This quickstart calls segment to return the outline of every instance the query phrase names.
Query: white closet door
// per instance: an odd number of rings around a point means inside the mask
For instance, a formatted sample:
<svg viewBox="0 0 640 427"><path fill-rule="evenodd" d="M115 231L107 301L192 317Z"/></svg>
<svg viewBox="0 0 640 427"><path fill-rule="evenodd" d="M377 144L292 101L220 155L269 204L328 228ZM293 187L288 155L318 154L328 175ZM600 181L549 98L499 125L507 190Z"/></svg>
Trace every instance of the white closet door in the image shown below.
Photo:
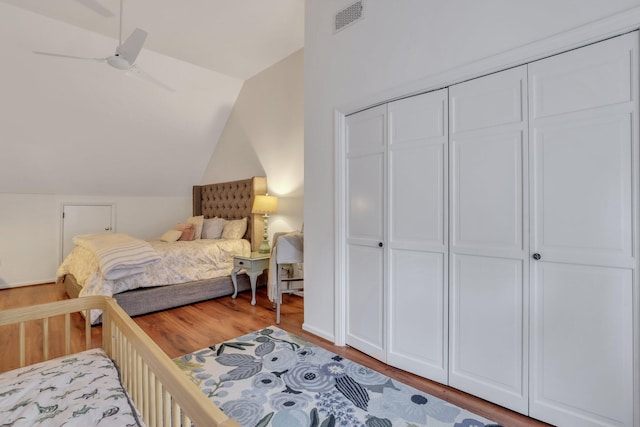
<svg viewBox="0 0 640 427"><path fill-rule="evenodd" d="M346 277L347 281L346 298L346 316L347 324L346 343L380 360L386 361L384 341L384 275L386 270L384 264L385 195L386 181L386 123L387 117L385 105L348 116L346 122L346 175L347 179L346 188L347 208Z"/></svg>
<svg viewBox="0 0 640 427"><path fill-rule="evenodd" d="M389 237L388 241L389 263L389 282L386 305L388 316L387 363L445 384L448 380L447 369L447 296L448 241L447 168L448 128L447 93L446 89L389 103Z"/></svg>
<svg viewBox="0 0 640 427"><path fill-rule="evenodd" d="M73 239L75 236L83 234L113 232L114 228L114 205L110 204L106 205L72 204L64 204L62 210L62 237L61 262L71 251L75 246Z"/></svg>
<svg viewBox="0 0 640 427"><path fill-rule="evenodd" d="M519 412L526 413L528 409L527 356L528 342L528 234L525 226L528 222L527 161L527 140L526 65L450 87L450 199L451 212L450 243L450 385Z"/></svg>
<svg viewBox="0 0 640 427"><path fill-rule="evenodd" d="M559 425L602 426L633 426L634 347L638 352L637 331L634 337L633 307L638 301L637 266L638 126L637 122L638 34L633 33L530 64L529 77L531 119L532 231L531 251L538 260L531 260L531 416Z"/></svg>

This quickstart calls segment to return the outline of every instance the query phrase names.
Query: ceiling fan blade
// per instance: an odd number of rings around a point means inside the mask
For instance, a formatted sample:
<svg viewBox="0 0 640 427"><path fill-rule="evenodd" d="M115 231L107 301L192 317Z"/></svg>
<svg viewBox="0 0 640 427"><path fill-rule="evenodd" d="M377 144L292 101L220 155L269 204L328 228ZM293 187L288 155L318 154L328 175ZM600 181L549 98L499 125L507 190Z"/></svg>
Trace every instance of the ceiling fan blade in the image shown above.
<svg viewBox="0 0 640 427"><path fill-rule="evenodd" d="M53 53L49 52L35 51L31 51L35 54L42 55L59 57L75 59L86 60L91 60L95 61L102 62L106 61L106 58L85 57L81 57L63 54Z"/></svg>
<svg viewBox="0 0 640 427"><path fill-rule="evenodd" d="M169 86L158 80L154 77L147 73L136 65L134 65L128 70L127 74L129 74L147 81L156 85L166 90L171 92L175 92L175 90Z"/></svg>
<svg viewBox="0 0 640 427"><path fill-rule="evenodd" d="M148 33L142 29L136 28L133 32L121 45L117 47L116 54L122 57L127 60L130 65L134 63L143 46L146 39Z"/></svg>
<svg viewBox="0 0 640 427"><path fill-rule="evenodd" d="M111 11L103 6L96 0L74 0L77 2L90 9L96 13L104 17L112 17L115 15Z"/></svg>

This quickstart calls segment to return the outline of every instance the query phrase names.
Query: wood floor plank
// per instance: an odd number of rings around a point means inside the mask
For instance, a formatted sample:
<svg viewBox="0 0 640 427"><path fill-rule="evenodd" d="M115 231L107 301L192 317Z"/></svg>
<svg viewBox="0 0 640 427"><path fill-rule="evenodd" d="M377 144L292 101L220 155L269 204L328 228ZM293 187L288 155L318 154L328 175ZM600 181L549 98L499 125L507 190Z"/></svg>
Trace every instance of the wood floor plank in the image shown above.
<svg viewBox="0 0 640 427"><path fill-rule="evenodd" d="M135 321L159 346L169 357L174 358L275 324L275 311L267 297L265 288L259 288L255 307L250 304L250 292L241 292L236 299L224 297L174 309L135 317ZM350 347L339 347L302 329L303 317L303 299L294 295L285 295L280 327L330 351L382 373L390 377L504 425L516 427L541 427L545 424L459 391L384 364ZM61 284L44 284L40 285L0 290L0 309L25 306L54 301L67 298ZM8 344L11 337L17 331L0 330L0 373L10 368L15 362ZM74 319L73 348L81 348L84 338L81 319ZM41 332L41 327L34 325L29 333L35 336ZM99 336L100 327L93 327L92 336ZM34 350L33 360L39 357L40 350Z"/></svg>

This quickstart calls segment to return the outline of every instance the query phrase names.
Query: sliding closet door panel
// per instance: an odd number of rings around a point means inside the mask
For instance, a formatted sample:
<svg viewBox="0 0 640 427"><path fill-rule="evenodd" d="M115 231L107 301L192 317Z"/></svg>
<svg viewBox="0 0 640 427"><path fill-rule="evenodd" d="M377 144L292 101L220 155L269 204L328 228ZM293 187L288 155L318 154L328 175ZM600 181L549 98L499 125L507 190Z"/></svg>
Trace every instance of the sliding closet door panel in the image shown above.
<svg viewBox="0 0 640 427"><path fill-rule="evenodd" d="M452 243L459 250L484 251L488 247L511 254L515 251L519 253L523 250L523 225L522 221L523 193L522 169L523 149L523 134L521 129L510 129L504 132L498 131L481 131L457 136L452 146L454 163L453 170L454 176L452 180L455 210Z"/></svg>
<svg viewBox="0 0 640 427"><path fill-rule="evenodd" d="M347 299L348 303L347 318L347 344L364 352L382 361L386 360L384 347L383 324L383 264L382 252L379 248L356 245L349 245L347 256L349 263Z"/></svg>
<svg viewBox="0 0 640 427"><path fill-rule="evenodd" d="M625 52L618 49L610 49L607 41L588 47L592 52L588 54L569 52L532 63L531 86L531 118L538 119L611 105L632 102L635 97L633 93L634 87L629 73L635 65L631 62L638 59L630 49L624 48ZM542 63L546 64L541 68Z"/></svg>
<svg viewBox="0 0 640 427"><path fill-rule="evenodd" d="M457 353L456 367L458 375L456 383L473 389L476 383L490 383L494 389L498 389L517 398L521 394L522 368L522 350L521 337L523 325L521 306L523 297L521 286L513 286L522 282L523 261L519 260L466 255L456 255L454 270L456 286L451 296L453 305L465 315L458 316L453 333L456 337Z"/></svg>
<svg viewBox="0 0 640 427"><path fill-rule="evenodd" d="M523 88L519 81L518 72L514 73L515 78L508 84L504 84L505 75L508 71L491 76L483 77L483 84L474 83L452 86L454 90L451 99L451 132L456 134L471 131L477 131L481 129L495 128L510 124L520 124L524 118L523 109L527 107L522 104ZM464 87L464 93L460 93L460 87ZM490 105L487 104L487 99L491 99Z"/></svg>
<svg viewBox="0 0 640 427"><path fill-rule="evenodd" d="M631 119L627 109L609 108L608 116L602 117L597 110L583 113L578 117L550 120L538 123L533 136L533 149L535 185L535 248L545 254L545 259L598 263L627 265L632 259L632 211L630 195L632 190L631 171L632 166Z"/></svg>
<svg viewBox="0 0 640 427"><path fill-rule="evenodd" d="M442 249L445 245L446 234L444 226L445 222L444 164L446 144L439 142L435 144L399 148L391 151L391 170L392 176L390 197L392 205L391 236L393 242L405 245L413 245L417 247L434 246Z"/></svg>
<svg viewBox="0 0 640 427"><path fill-rule="evenodd" d="M384 195L380 176L384 173L384 156L381 152L364 156L354 156L349 159L348 166L349 193L348 214L348 239L364 244L378 244L383 238L383 199Z"/></svg>
<svg viewBox="0 0 640 427"><path fill-rule="evenodd" d="M532 314L534 325L532 333L532 389L531 416L558 425L573 425L577 419L585 426L632 426L632 388L633 342L630 338L633 330L632 305L632 269L579 266L562 263L545 262L534 268L534 290Z"/></svg>
<svg viewBox="0 0 640 427"><path fill-rule="evenodd" d="M612 426L634 426L634 408L640 408L637 392L634 399L634 375L638 391L638 331L632 326L638 322L638 278L637 267L638 235L637 226L638 204L638 85L638 36L635 32L530 64L529 73L531 111L535 113L531 121L531 202L533 215L531 219L531 252L537 255L531 262L531 415L557 425Z"/></svg>
<svg viewBox="0 0 640 427"><path fill-rule="evenodd" d="M392 253L390 264L392 279L389 337L388 363L392 365L441 383L447 383L446 358L447 353L445 329L447 309L442 302L447 300L444 285L445 262L446 254L421 251L394 249Z"/></svg>
<svg viewBox="0 0 640 427"><path fill-rule="evenodd" d="M348 116L346 124L346 178L347 218L346 267L347 287L346 291L347 323L346 343L381 360L385 361L384 334L384 251L385 207L386 133L386 105Z"/></svg>
<svg viewBox="0 0 640 427"><path fill-rule="evenodd" d="M450 204L451 208L450 247L450 336L449 375L450 385L522 413L528 411L528 253L528 231L525 226L528 221L528 146L526 88L527 84L526 67L519 67L450 87L450 116L452 121L450 139Z"/></svg>
<svg viewBox="0 0 640 427"><path fill-rule="evenodd" d="M447 90L441 90L389 103L389 238L388 242L389 260L389 282L387 297L387 359L389 364L443 383L447 383L447 291L447 216L447 149L448 143L447 104Z"/></svg>

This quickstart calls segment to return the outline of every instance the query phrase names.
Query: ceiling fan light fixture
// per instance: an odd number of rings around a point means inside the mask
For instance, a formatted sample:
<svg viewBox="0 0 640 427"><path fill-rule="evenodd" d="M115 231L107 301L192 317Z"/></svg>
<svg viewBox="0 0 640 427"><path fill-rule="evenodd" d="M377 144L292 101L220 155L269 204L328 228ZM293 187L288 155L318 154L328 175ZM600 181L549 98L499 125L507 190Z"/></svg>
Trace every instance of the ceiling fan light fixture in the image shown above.
<svg viewBox="0 0 640 427"><path fill-rule="evenodd" d="M131 66L131 64L124 58L118 55L114 55L107 58L107 63L113 67L122 70L128 70Z"/></svg>

